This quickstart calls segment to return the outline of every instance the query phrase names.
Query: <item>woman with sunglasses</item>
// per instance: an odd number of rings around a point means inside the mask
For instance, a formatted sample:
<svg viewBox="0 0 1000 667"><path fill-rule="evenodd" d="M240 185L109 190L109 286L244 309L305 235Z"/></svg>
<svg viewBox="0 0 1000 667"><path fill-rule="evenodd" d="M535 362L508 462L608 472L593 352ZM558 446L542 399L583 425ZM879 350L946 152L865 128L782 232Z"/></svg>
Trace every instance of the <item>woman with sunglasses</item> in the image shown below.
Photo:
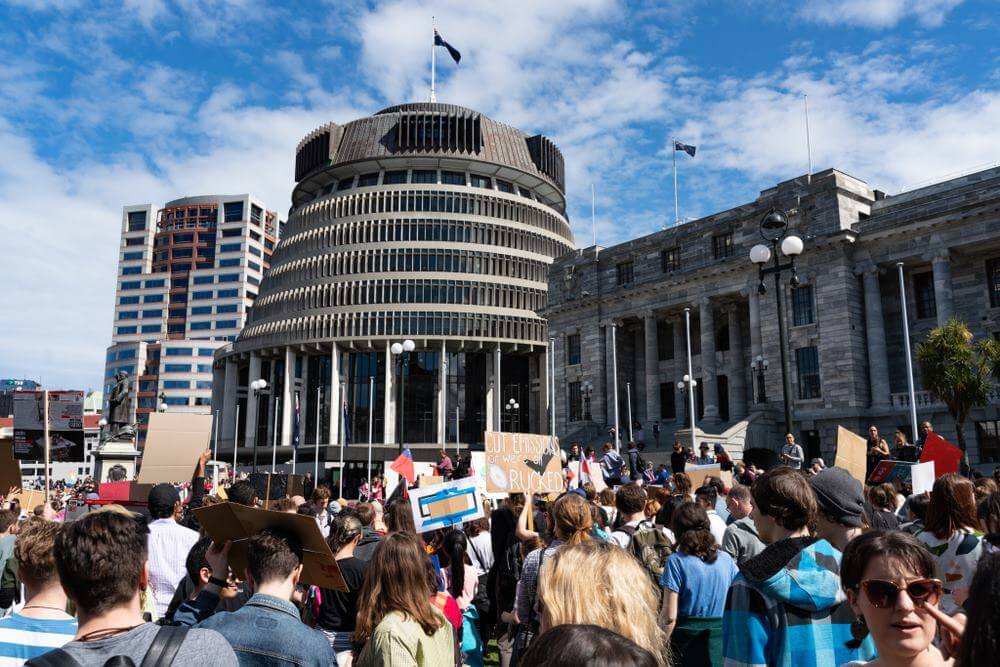
<svg viewBox="0 0 1000 667"><path fill-rule="evenodd" d="M878 652L878 659L868 663L848 662L849 666L865 664L869 667L944 667L951 664L933 644L937 628L935 616L930 610L942 599L942 582L935 578L936 564L932 555L922 543L907 533L872 531L855 538L846 546L841 563L841 582L853 611L859 616L850 629L854 640L847 645L854 649L870 633Z"/></svg>

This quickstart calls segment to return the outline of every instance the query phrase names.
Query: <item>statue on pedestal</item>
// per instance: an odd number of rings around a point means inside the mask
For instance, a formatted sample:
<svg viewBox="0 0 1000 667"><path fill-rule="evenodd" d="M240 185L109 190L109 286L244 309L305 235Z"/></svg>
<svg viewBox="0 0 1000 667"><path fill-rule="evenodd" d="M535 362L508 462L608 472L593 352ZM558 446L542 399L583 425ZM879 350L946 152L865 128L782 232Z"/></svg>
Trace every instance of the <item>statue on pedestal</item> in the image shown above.
<svg viewBox="0 0 1000 667"><path fill-rule="evenodd" d="M132 403L130 388L131 382L129 372L120 369L114 376L115 384L111 391L108 402L108 428L103 440L134 440L135 436L134 410Z"/></svg>

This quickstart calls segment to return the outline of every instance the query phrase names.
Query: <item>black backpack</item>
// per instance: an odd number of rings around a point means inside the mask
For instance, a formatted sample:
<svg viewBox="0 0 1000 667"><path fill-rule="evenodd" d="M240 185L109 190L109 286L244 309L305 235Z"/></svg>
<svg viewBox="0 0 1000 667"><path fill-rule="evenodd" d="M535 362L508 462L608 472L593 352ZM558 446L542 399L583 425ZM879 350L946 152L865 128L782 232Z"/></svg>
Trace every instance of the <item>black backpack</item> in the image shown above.
<svg viewBox="0 0 1000 667"><path fill-rule="evenodd" d="M519 541L512 538L505 549L499 554L496 560L496 589L497 613L513 609L516 595L517 584L520 578L523 565Z"/></svg>
<svg viewBox="0 0 1000 667"><path fill-rule="evenodd" d="M170 667L174 660L190 628L183 626L163 626L157 633L149 647L140 667ZM25 663L26 667L81 667L80 663L76 660L65 650L58 648L31 659ZM104 662L104 667L135 667L134 663L130 658L123 656L115 656Z"/></svg>

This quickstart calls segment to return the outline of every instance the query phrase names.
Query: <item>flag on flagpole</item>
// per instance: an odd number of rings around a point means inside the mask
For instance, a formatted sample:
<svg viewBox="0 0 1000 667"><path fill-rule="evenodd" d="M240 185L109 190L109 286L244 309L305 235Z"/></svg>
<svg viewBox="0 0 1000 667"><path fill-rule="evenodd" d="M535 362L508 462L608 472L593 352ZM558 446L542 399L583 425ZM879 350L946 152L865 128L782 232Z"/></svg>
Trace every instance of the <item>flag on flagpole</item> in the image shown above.
<svg viewBox="0 0 1000 667"><path fill-rule="evenodd" d="M408 481L409 484L414 484L416 477L414 463L410 449L406 447L390 466L390 469L396 472Z"/></svg>
<svg viewBox="0 0 1000 667"><path fill-rule="evenodd" d="M434 31L434 46L441 46L445 47L456 64L460 63L461 57L461 53L441 37L436 28Z"/></svg>
<svg viewBox="0 0 1000 667"><path fill-rule="evenodd" d="M293 420L293 424L292 443L293 449L297 449L300 444L301 437L300 432L300 421L301 415L298 392L295 395L295 402Z"/></svg>
<svg viewBox="0 0 1000 667"><path fill-rule="evenodd" d="M584 458L581 465L581 483L589 481L593 484L597 492L603 491L607 486L604 481L603 476L598 469L598 474L593 474L591 470L591 461L585 457Z"/></svg>
<svg viewBox="0 0 1000 667"><path fill-rule="evenodd" d="M694 157L697 149L696 146L690 145L685 144L681 142L674 140L674 151L681 151L687 153L689 156Z"/></svg>

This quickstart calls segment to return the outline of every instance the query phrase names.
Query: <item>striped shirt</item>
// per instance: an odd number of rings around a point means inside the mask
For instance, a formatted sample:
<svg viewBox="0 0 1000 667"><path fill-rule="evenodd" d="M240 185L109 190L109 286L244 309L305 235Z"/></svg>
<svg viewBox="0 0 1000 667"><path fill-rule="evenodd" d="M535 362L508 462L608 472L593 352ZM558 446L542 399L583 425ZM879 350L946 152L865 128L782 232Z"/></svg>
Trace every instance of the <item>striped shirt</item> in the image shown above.
<svg viewBox="0 0 1000 667"><path fill-rule="evenodd" d="M40 619L27 617L14 612L9 616L0 620L0 667L19 667L28 660L56 648L61 647L73 639L77 631L77 619Z"/></svg>

